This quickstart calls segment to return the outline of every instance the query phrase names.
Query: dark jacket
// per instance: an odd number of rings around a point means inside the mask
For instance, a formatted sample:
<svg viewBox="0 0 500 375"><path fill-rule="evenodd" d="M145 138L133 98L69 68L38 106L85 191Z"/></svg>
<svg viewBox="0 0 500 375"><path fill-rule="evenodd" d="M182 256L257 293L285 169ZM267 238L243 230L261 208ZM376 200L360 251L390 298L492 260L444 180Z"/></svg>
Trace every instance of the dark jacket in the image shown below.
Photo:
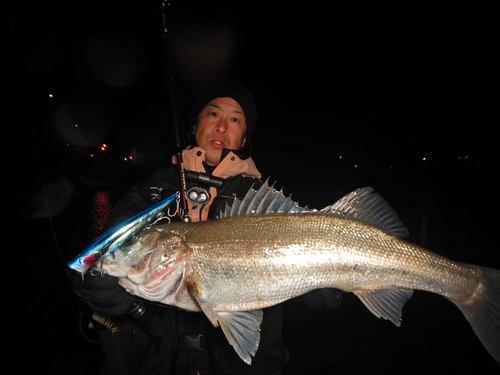
<svg viewBox="0 0 500 375"><path fill-rule="evenodd" d="M77 293L91 309L105 315L114 315L109 318L117 329L113 332L103 327L98 331L105 358L106 374L196 374L197 370L201 375L210 374L279 374L284 363L284 352L281 341L281 305L265 309L261 330L261 340L259 348L251 366L244 363L229 344L219 327L215 329L203 314L187 312L157 304L141 301L146 307L148 320L143 317L135 319L126 313L138 298L130 295L123 290L118 293L119 286L115 278L104 276L97 280L101 285L91 286L84 293L75 288ZM202 205L189 203L189 213L192 221L196 221L214 218L227 204L231 204L235 197L242 198L253 185L256 189L261 186L260 175L251 158L242 158L235 152L225 150L221 163L212 171L204 162L204 150L191 147L183 152L183 162L185 169L197 172L208 172L212 175L224 179L223 187L207 187L211 197L210 202ZM176 164L157 171L131 189L116 206L106 225L105 230L162 199L167 198L180 189L179 169ZM99 293L95 290L108 282L113 289L113 306L106 306L106 297L93 298ZM186 184L188 190L198 183L187 179ZM92 303L98 299L99 304ZM114 306L117 302L121 307ZM161 336L157 332L164 332Z"/></svg>
<svg viewBox="0 0 500 375"><path fill-rule="evenodd" d="M211 172L209 166L204 163L204 150L195 147L183 151L183 165L186 170L206 173L208 168L209 174L224 181L222 187L209 186L192 180L187 176L186 181L186 191L196 185L205 186L211 196L209 204L196 205L188 201L190 217L192 221L212 219L224 209L226 204L231 205L234 198L242 199L251 187L258 189L263 183L259 180L261 176L251 158L243 159L233 151L225 150L222 162ZM102 231L104 231L163 199L167 198L176 192L180 190L180 173L177 164L156 171L142 181L133 186L114 208ZM176 164L176 156L172 159Z"/></svg>

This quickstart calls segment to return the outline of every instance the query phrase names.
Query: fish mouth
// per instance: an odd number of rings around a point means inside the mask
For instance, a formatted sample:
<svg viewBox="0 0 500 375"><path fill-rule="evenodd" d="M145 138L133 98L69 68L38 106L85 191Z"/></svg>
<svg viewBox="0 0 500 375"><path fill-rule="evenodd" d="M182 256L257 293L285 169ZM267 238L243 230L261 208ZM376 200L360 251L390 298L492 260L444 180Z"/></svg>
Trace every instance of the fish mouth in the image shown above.
<svg viewBox="0 0 500 375"><path fill-rule="evenodd" d="M126 272L129 279L136 284L142 284L147 282L150 276L151 272L151 263L153 252L151 251L144 260L144 261L139 264L132 266L128 266Z"/></svg>

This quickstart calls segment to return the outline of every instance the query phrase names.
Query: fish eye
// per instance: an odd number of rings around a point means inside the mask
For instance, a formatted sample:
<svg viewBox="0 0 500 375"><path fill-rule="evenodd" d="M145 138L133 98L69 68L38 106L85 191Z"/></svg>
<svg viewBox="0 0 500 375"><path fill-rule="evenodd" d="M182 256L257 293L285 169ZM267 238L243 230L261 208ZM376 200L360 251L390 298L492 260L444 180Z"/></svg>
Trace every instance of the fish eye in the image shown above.
<svg viewBox="0 0 500 375"><path fill-rule="evenodd" d="M132 237L125 241L123 245L124 246L130 246L138 242L139 240L140 239L136 236L132 236Z"/></svg>

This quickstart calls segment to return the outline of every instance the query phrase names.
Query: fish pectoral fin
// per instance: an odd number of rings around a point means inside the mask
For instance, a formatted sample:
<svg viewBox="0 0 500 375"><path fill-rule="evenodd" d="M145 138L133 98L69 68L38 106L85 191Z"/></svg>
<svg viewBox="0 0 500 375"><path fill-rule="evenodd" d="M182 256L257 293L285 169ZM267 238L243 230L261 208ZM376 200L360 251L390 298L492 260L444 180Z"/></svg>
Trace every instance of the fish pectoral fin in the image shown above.
<svg viewBox="0 0 500 375"><path fill-rule="evenodd" d="M263 312L259 310L228 312L216 312L209 303L207 303L203 297L203 290L197 283L190 279L186 283L189 294L194 298L202 310L210 321L216 327L220 325L228 341L233 347L242 360L249 365L251 364L251 356L255 356L260 342L260 327L263 317Z"/></svg>
<svg viewBox="0 0 500 375"><path fill-rule="evenodd" d="M263 316L263 312L260 310L251 310L253 311L229 312L222 312L218 314L219 323L228 341L234 348L237 353L244 362L250 365L251 363L251 356L255 356L259 346L260 338L260 326Z"/></svg>
<svg viewBox="0 0 500 375"><path fill-rule="evenodd" d="M389 290L363 291L354 293L375 316L379 318L381 317L392 322L394 324L399 327L401 325L402 309L405 303L413 294L413 290L403 289L391 289Z"/></svg>
<svg viewBox="0 0 500 375"><path fill-rule="evenodd" d="M201 309L205 314L210 321L215 327L219 327L219 321L217 313L213 309L209 303L207 303L203 297L203 292L201 287L197 283L192 280L187 280L186 285L189 293L197 303Z"/></svg>

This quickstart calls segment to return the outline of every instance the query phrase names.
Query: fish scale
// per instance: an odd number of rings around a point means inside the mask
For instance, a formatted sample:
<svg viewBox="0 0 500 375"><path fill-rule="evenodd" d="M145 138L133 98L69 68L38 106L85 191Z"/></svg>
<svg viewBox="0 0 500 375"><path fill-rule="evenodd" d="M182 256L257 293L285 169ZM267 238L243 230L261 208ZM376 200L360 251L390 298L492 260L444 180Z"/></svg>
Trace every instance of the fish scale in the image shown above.
<svg viewBox="0 0 500 375"><path fill-rule="evenodd" d="M424 290L444 295L449 298L460 300L477 288L477 279L463 276L471 274L472 269L438 256L368 225L332 216L318 214L313 216L297 215L286 217L281 215L249 216L242 218L208 222L197 226L195 231L188 231L183 238L193 252L191 267L205 287L207 298L216 310L228 311L241 303L247 309L263 308L317 288L334 287L349 292L395 288ZM272 288L265 283L256 283L255 279L260 277L273 283ZM252 239L244 240L259 233L259 240ZM454 290L448 286L458 283L459 287ZM218 277L214 283L214 274Z"/></svg>
<svg viewBox="0 0 500 375"><path fill-rule="evenodd" d="M347 195L333 205L319 211L301 208L265 183L259 192L254 191L232 208L226 208L220 219L196 223L179 222L155 226L137 235L135 240L118 248L112 257L105 258L98 267L102 272L119 277L119 282L126 290L143 298L192 311L202 311L215 326L221 326L229 342L248 365L257 351L260 338L261 309L320 288L336 288L346 292L353 292L375 316L387 319L400 326L403 305L416 289L436 293L449 299L461 310L490 354L500 363L500 271L456 262L403 240L407 231L387 203L370 188L359 189ZM278 207L287 207L288 212L276 213ZM271 207L267 208L257 199L265 199ZM257 213L248 214L250 207L258 207ZM151 262L140 261L152 253ZM134 275L141 275L141 279L134 279Z"/></svg>

